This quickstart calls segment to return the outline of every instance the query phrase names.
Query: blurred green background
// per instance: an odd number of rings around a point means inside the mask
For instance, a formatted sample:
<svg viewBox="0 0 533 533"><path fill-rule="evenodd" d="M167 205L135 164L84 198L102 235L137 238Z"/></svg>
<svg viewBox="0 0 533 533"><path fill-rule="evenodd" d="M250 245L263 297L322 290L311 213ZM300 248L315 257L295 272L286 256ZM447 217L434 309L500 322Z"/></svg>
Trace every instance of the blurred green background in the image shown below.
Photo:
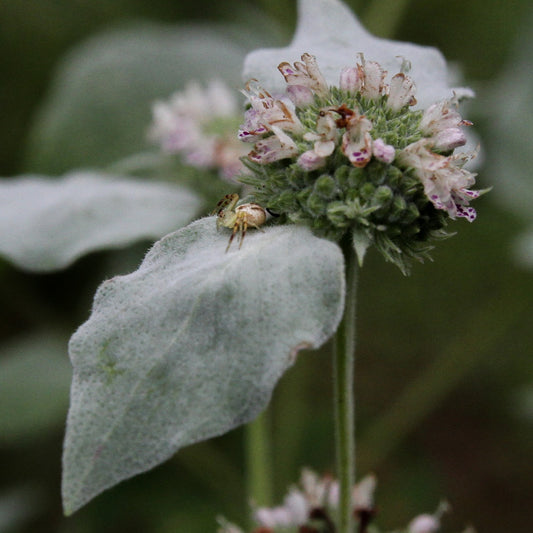
<svg viewBox="0 0 533 533"><path fill-rule="evenodd" d="M443 531L457 531L470 522L481 532L527 532L532 530L533 464L533 271L513 261L512 240L525 226L524 219L499 200L498 179L490 169L500 150L494 106L499 97L497 80L514 66L516 39L530 25L529 1L460 0L370 2L353 0L348 2L375 34L436 46L457 66L479 97L466 116L475 122L486 154L478 179L481 187L495 186L492 192L476 202L479 218L474 224L455 223L456 237L438 244L433 263L416 266L408 279L371 252L360 276L358 310L358 348L356 378L359 475L374 471L379 476L377 524L389 529L404 526L416 513L432 511L443 497L449 500L454 511L445 519ZM186 77L230 76L237 88L239 56L253 47L288 43L295 25L295 1L271 0L213 2L206 0L1 0L0 5L0 109L0 175L7 177L29 171L56 174L75 166L103 166L144 146L142 131L131 126L149 121L151 99L167 95ZM133 269L145 252L147 242L122 251L90 254L64 272L32 276L0 261L0 532L214 532L217 514L242 523L247 511L243 477L243 429L180 451L172 460L105 493L69 519L63 518L60 505L60 462L64 420L68 403L69 367L65 346L71 332L87 318L94 290L105 276ZM329 346L319 352L303 354L277 387L270 409L276 490L280 501L287 486L297 480L302 465L326 472L334 469ZM149 73L120 101L122 86L111 56L105 70L83 61L87 56L135 36L145 36L154 46L143 46L137 59L148 63L159 52L174 71L152 88ZM190 27L207 37L216 31L212 45L228 45L228 72L198 72L193 59L180 57L179 36L187 40ZM115 121L98 130L99 89L107 72L116 109L122 109ZM402 8L406 7L393 28L384 14ZM68 76L76 70L78 86ZM133 59L128 73L139 68ZM163 53L157 46L169 44Z"/></svg>

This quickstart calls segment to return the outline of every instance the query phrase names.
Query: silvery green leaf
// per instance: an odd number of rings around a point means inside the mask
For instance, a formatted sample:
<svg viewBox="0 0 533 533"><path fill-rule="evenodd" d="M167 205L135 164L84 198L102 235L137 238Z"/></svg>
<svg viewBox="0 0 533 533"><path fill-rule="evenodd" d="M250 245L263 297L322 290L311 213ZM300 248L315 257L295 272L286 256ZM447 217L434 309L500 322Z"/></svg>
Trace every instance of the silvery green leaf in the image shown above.
<svg viewBox="0 0 533 533"><path fill-rule="evenodd" d="M302 54L306 52L316 56L319 67L329 84L338 85L340 72L343 67L355 65L358 53L363 53L366 59L379 62L391 74L398 72L404 57L412 65L410 76L416 81L418 106L424 108L437 100L452 97L446 62L441 53L435 48L378 38L368 32L344 3L339 0L298 0L298 21L295 36L288 47L255 50L246 57L243 76L245 81L254 78L272 92L283 91L285 87L283 79L276 67L283 61L299 61Z"/></svg>
<svg viewBox="0 0 533 533"><path fill-rule="evenodd" d="M0 434L0 443L4 445L15 442L20 443L22 439L34 437L38 434L52 428L61 428L68 405L68 393L71 376L71 366L67 356L67 337L55 332L29 334L23 338L12 342L0 351Z"/></svg>
<svg viewBox="0 0 533 533"><path fill-rule="evenodd" d="M66 513L70 514L105 489L166 460L182 447L223 433L254 418L264 409L279 378L292 365L299 350L319 347L334 333L342 315L344 289L343 258L340 248L330 241L316 237L305 227L281 226L249 231L240 250L235 245L225 254L229 230L217 231L214 217L199 220L155 243L137 272L105 281L97 292L91 316L72 337L69 349L74 370L63 462L63 500Z"/></svg>
<svg viewBox="0 0 533 533"><path fill-rule="evenodd" d="M492 91L484 93L485 98L478 103L476 110L485 120L488 127L485 171L489 177L489 184L494 184L495 198L508 207L513 214L522 217L526 225L525 231L516 239L513 249L515 259L524 266L530 269L533 265L533 211L530 206L533 195L533 178L531 172L533 164L533 153L531 149L531 133L533 129L533 85L531 81L531 70L533 66L531 51L533 44L533 10L524 21L522 28L518 32L514 48L509 56L509 61L498 78L491 86Z"/></svg>
<svg viewBox="0 0 533 533"><path fill-rule="evenodd" d="M20 267L32 271L41 272L59 269L67 266L81 256L94 250L121 247L141 239L156 239L192 220L200 201L190 192L183 188L169 184L145 182L91 172L76 172L59 179L47 179L41 176L24 176L20 178L0 180L0 254Z"/></svg>

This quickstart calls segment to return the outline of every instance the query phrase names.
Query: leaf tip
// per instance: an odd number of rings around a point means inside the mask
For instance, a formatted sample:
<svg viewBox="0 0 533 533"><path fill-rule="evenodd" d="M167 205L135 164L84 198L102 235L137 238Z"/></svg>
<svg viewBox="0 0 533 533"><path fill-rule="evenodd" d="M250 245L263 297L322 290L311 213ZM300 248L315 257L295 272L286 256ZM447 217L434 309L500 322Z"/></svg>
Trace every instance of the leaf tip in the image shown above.
<svg viewBox="0 0 533 533"><path fill-rule="evenodd" d="M80 506L75 504L72 497L71 496L64 493L63 492L62 501L62 506L63 514L65 517L69 517L73 515L79 508Z"/></svg>
<svg viewBox="0 0 533 533"><path fill-rule="evenodd" d="M364 258L367 250L370 245L371 241L369 236L365 232L357 231L352 232L352 240L358 261L359 267L363 267Z"/></svg>

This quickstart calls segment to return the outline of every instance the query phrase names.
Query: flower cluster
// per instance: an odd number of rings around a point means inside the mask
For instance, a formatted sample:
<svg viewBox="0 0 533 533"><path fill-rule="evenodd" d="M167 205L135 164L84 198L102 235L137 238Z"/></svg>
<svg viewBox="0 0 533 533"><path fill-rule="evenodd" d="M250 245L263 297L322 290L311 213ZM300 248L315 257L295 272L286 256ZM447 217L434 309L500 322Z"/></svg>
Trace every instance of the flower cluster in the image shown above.
<svg viewBox="0 0 533 533"><path fill-rule="evenodd" d="M290 487L282 505L270 508L262 507L256 509L254 513L254 522L258 525L251 533L332 533L336 531L336 513L339 502L339 482L330 476L321 477L309 469L303 469L299 486ZM376 513L374 498L377 481L375 475L368 475L352 488L352 502L354 515L358 520L358 532L366 532L371 521ZM398 530L407 533L437 533L440 529L442 516L450 510L449 504L443 500L432 514L426 513L415 516L404 529ZM241 528L219 517L220 528L217 533L244 533ZM462 533L475 533L472 527L468 527ZM379 533L377 528L371 530Z"/></svg>
<svg viewBox="0 0 533 533"><path fill-rule="evenodd" d="M222 81L210 81L206 89L195 82L188 83L184 91L173 93L168 102L158 101L153 104L153 119L149 134L150 140L160 145L164 152L182 155L186 163L192 166L217 170L222 178L231 181L244 170L239 158L248 152L233 134L239 122L240 105L235 95Z"/></svg>
<svg viewBox="0 0 533 533"><path fill-rule="evenodd" d="M303 531L310 532L335 531L335 515L339 502L339 486L338 481L329 476L321 477L309 469L304 469L301 475L300 486L290 488L282 505L271 508L261 507L256 509L254 513L254 520L258 526L253 533L273 533L277 531L298 532ZM367 524L374 513L374 492L376 485L376 477L370 474L353 487L352 496L353 511L361 523ZM219 533L242 533L241 529L234 525L223 521Z"/></svg>
<svg viewBox="0 0 533 533"><path fill-rule="evenodd" d="M319 234L338 240L349 230L368 243L373 242L387 258L406 270L405 257L427 258L427 241L443 235L447 219L463 217L470 221L475 220L476 212L468 203L481 193L470 189L476 178L464 165L476 154L468 153L455 154L454 150L467 142L462 126L471 125L457 111L458 97L438 102L423 111L412 109L416 104L416 85L408 75L410 64L403 60L399 71L387 82L387 73L376 61L367 61L361 53L358 64L340 71L339 87L329 87L319 69L314 55L303 54L301 61L291 64L284 62L277 67L287 83L284 95L272 95L252 79L244 89L250 103L238 135L241 140L253 144L245 162L251 173L240 180L254 188L253 200L288 221L308 224Z"/></svg>

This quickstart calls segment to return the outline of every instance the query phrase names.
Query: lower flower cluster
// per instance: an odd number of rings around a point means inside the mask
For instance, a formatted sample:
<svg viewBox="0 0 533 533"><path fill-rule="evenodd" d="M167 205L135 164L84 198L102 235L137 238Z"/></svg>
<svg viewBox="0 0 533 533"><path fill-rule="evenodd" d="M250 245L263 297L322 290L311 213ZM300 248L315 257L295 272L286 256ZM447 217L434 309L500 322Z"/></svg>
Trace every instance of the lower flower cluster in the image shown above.
<svg viewBox="0 0 533 533"><path fill-rule="evenodd" d="M336 514L339 503L339 482L330 476L321 477L309 469L303 469L299 485L290 488L281 506L269 508L261 507L255 509L253 521L258 525L251 533L336 533ZM377 481L375 475L368 475L353 487L351 496L353 512L357 522L358 533L366 533L376 513L374 498ZM395 531L399 533L435 533L439 531L442 515L449 510L448 502L442 501L433 514L421 514L412 519L406 527ZM219 518L219 533L244 533L240 527ZM468 527L462 533L475 533L472 527ZM375 533L380 531L372 525L371 529Z"/></svg>
<svg viewBox="0 0 533 533"><path fill-rule="evenodd" d="M261 507L254 509L254 521L258 526L252 533L332 533L336 532L335 521L335 516L339 503L339 482L330 476L321 477L309 469L303 469L299 485L290 488L281 506L271 508ZM364 524L364 530L374 514L373 496L376 485L376 477L370 474L353 487L352 494L352 505L360 525ZM218 533L244 533L240 528L219 518L221 525Z"/></svg>

